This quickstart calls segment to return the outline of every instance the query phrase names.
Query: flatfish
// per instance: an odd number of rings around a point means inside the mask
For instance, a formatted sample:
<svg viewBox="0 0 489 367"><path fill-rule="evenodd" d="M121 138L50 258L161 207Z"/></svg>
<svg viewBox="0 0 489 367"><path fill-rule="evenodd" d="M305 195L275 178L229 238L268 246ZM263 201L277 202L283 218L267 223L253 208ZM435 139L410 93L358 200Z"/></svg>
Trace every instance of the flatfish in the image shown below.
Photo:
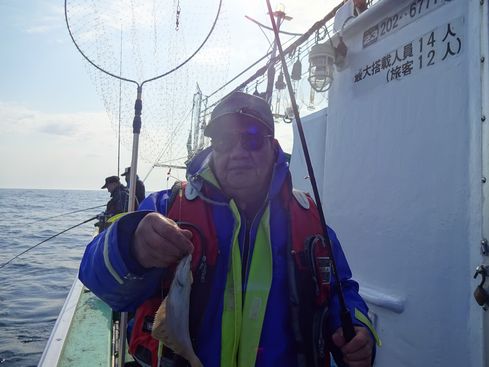
<svg viewBox="0 0 489 367"><path fill-rule="evenodd" d="M204 367L193 350L189 332L189 318L190 296L191 287L193 280L192 273L190 267L192 256L188 255L180 261L176 269L174 277L167 296L163 301L156 313L152 331L152 336L162 342L176 353L186 359L192 367Z"/></svg>

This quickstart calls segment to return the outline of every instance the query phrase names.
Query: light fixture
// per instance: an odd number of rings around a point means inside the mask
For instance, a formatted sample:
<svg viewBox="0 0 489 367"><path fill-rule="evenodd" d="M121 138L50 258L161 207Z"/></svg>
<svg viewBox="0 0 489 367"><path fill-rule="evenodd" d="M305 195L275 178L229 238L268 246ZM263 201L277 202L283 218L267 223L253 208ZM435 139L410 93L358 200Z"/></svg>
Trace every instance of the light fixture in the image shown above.
<svg viewBox="0 0 489 367"><path fill-rule="evenodd" d="M312 88L317 92L324 92L329 89L333 80L333 66L335 59L335 50L328 42L320 44L315 44L311 49L309 55L309 73L308 80Z"/></svg>
<svg viewBox="0 0 489 367"><path fill-rule="evenodd" d="M293 65L291 75L291 79L296 82L300 80L302 76L302 65L299 56L299 54L296 61Z"/></svg>
<svg viewBox="0 0 489 367"><path fill-rule="evenodd" d="M286 84L284 80L284 76L282 70L279 74L277 79L275 83L275 88L280 91L280 90L284 90L287 87Z"/></svg>
<svg viewBox="0 0 489 367"><path fill-rule="evenodd" d="M340 34L338 45L335 48L331 40L321 44L315 44L311 49L309 55L309 74L308 81L315 92L324 92L329 89L333 80L333 74L334 68L334 64L339 72L344 69L346 63L347 47Z"/></svg>

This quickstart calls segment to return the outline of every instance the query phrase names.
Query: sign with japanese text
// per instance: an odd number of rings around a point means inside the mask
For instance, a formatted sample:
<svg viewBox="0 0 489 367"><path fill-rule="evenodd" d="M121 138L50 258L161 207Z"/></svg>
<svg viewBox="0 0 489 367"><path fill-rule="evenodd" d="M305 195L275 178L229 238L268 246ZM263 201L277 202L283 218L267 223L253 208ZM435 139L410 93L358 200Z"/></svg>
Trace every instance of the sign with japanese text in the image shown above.
<svg viewBox="0 0 489 367"><path fill-rule="evenodd" d="M394 14L390 15L383 19L378 23L366 30L363 34L363 49L386 37L396 31L400 29L444 4L448 0L413 0L413 1Z"/></svg>
<svg viewBox="0 0 489 367"><path fill-rule="evenodd" d="M462 53L464 41L464 17L459 17L424 34L402 45L398 48L362 66L353 76L353 83L356 85L367 83L371 88L373 83L376 85L404 79L422 70L432 68L456 57Z"/></svg>

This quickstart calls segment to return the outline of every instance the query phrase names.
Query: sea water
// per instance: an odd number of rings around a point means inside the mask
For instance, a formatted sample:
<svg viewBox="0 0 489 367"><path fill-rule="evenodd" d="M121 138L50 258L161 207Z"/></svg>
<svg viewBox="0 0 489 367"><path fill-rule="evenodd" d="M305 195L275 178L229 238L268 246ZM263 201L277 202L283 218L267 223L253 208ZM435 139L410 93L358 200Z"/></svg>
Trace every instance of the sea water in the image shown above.
<svg viewBox="0 0 489 367"><path fill-rule="evenodd" d="M78 266L86 245L94 234L95 229L93 220L56 237L31 250L0 270L0 367L14 366L23 367L37 365L63 303L77 274ZM53 235L84 221L103 211L102 207L71 214L66 213L106 204L110 195L105 191L0 189L0 266L17 254ZM42 220L57 215L61 216L47 220Z"/></svg>

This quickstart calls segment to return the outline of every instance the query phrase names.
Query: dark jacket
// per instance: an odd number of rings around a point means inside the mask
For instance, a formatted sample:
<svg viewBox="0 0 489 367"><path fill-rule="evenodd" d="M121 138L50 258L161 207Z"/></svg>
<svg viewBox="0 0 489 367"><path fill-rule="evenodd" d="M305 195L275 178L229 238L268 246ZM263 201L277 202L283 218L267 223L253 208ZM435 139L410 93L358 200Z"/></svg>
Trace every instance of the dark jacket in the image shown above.
<svg viewBox="0 0 489 367"><path fill-rule="evenodd" d="M136 176L136 188L135 193L136 199L138 204L141 204L145 198L145 187L143 181L138 177L140 176ZM126 178L128 184L126 189L130 190L131 183L128 181L129 177L128 175ZM136 206L137 209L137 204Z"/></svg>
<svg viewBox="0 0 489 367"><path fill-rule="evenodd" d="M138 203L142 203L142 202L145 198L145 188L144 183L138 178L140 177L136 177L136 193L135 193Z"/></svg>
<svg viewBox="0 0 489 367"><path fill-rule="evenodd" d="M129 193L126 187L121 184L111 193L111 198L107 204L106 213L109 217L120 213L127 212L128 208Z"/></svg>

